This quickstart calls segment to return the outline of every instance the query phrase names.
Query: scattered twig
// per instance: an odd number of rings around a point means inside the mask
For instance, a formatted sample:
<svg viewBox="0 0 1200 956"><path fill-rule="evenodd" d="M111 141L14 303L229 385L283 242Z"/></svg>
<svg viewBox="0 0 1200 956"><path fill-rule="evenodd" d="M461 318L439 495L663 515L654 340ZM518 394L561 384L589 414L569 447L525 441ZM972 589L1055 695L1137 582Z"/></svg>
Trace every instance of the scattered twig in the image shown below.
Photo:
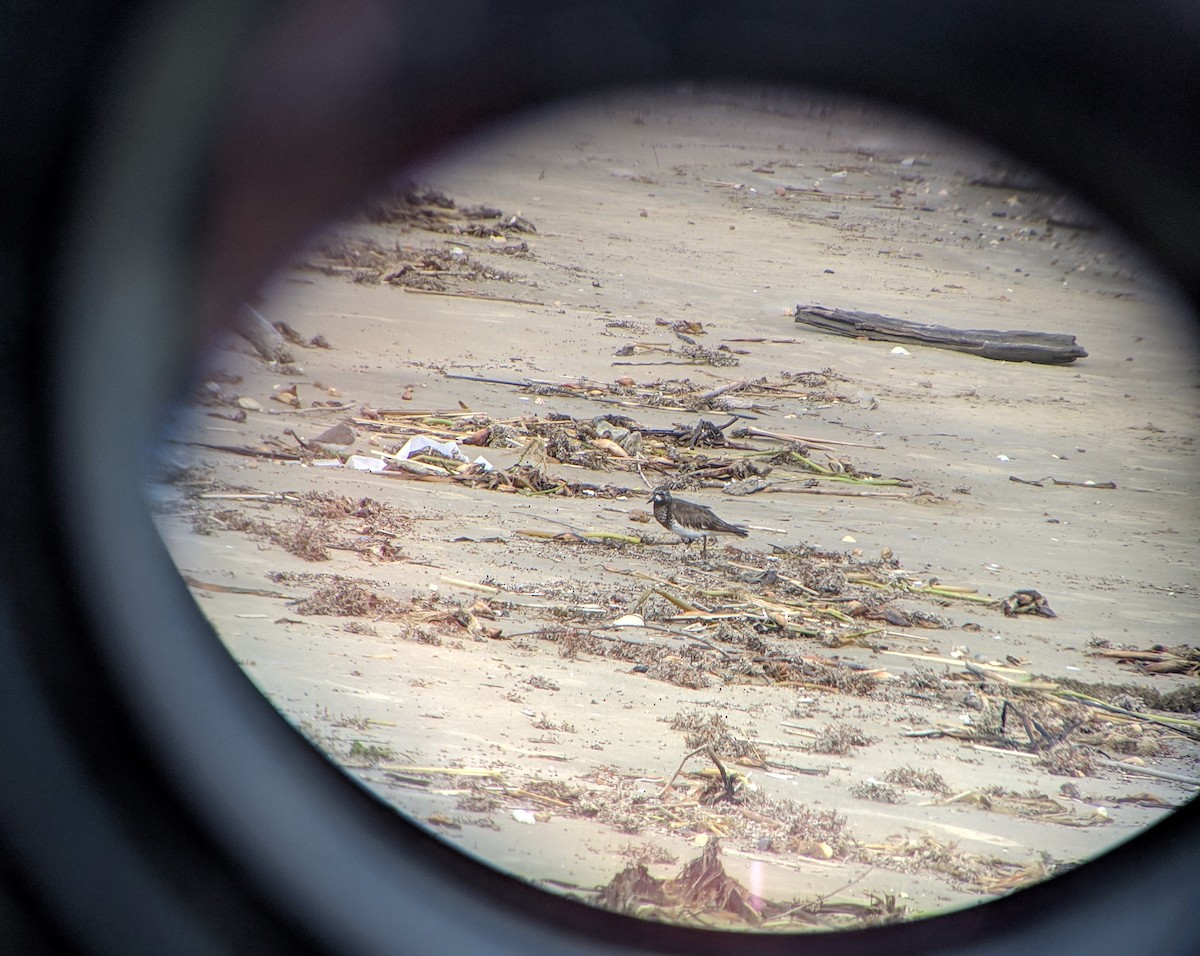
<svg viewBox="0 0 1200 956"><path fill-rule="evenodd" d="M785 493L815 495L824 495L850 497L864 497L898 499L905 499L913 497L910 493L898 491L879 491L838 487L798 487L786 485L782 483L773 483L762 488L760 492L771 493Z"/></svg>
<svg viewBox="0 0 1200 956"><path fill-rule="evenodd" d="M449 379L457 380L470 381L489 384L505 385L515 387L528 387L532 384L532 380L528 379L515 380L491 377L459 374L444 372L444 376Z"/></svg>
<svg viewBox="0 0 1200 956"><path fill-rule="evenodd" d="M937 663L957 667L965 667L969 664L989 672L996 672L1011 675L1028 675L1027 671L1004 665L996 665L939 656L881 649L880 653L916 660L926 663Z"/></svg>
<svg viewBox="0 0 1200 956"><path fill-rule="evenodd" d="M1016 476L1010 475L1008 479L1012 482L1039 487L1043 487L1043 483L1048 481L1057 486L1085 488L1095 490L1114 490L1118 487L1114 481L1103 482L1087 481L1082 482L1056 479L1052 476L1047 476L1035 480L1023 479Z"/></svg>
<svg viewBox="0 0 1200 956"><path fill-rule="evenodd" d="M845 440L818 438L775 432L749 427L744 430L747 436L773 439L790 443L796 443L817 446L827 445L865 448L874 449L882 449L886 446L868 444ZM740 437L740 432L736 437Z"/></svg>
<svg viewBox="0 0 1200 956"><path fill-rule="evenodd" d="M502 779L503 775L500 771L478 768L466 768L408 765L402 765L387 763L380 763L378 767L389 772L422 775L443 775Z"/></svg>
<svg viewBox="0 0 1200 956"><path fill-rule="evenodd" d="M739 337L737 338L724 338L720 341L727 342L741 343L762 344L799 344L801 340L793 338L782 339L759 337Z"/></svg>
<svg viewBox="0 0 1200 956"><path fill-rule="evenodd" d="M1119 770L1126 773L1142 775L1178 782L1194 787L1200 788L1200 778L1190 777L1148 767L1136 766L1100 757L1091 758L1099 765Z"/></svg>
<svg viewBox="0 0 1200 956"><path fill-rule="evenodd" d="M224 493L210 492L201 494L197 497L203 500L252 500L281 501L289 497L284 493Z"/></svg>
<svg viewBox="0 0 1200 956"><path fill-rule="evenodd" d="M267 589L222 584L220 583L200 581L189 575L184 575L183 580L190 587L217 593L225 593L258 596L289 601L298 600L295 596Z"/></svg>
<svg viewBox="0 0 1200 956"><path fill-rule="evenodd" d="M534 306L543 306L544 302L513 297L498 296L482 293L467 291L459 291L424 289L407 286L402 286L403 290L408 293L440 296L447 297L457 297L492 302L498 302Z"/></svg>
<svg viewBox="0 0 1200 956"><path fill-rule="evenodd" d="M659 793L659 799L664 798L670 791L674 782L682 771L684 766L688 760L697 755L704 752L710 748L711 744L705 743L689 753L683 758L675 771Z"/></svg>
<svg viewBox="0 0 1200 956"><path fill-rule="evenodd" d="M300 461L304 458L299 454L282 450L259 448L244 446L228 446L202 442L187 441L175 443L233 454L246 457L265 458L286 461Z"/></svg>
<svg viewBox="0 0 1200 956"><path fill-rule="evenodd" d="M440 579L441 582L453 586L488 594L497 594L501 593L501 588L495 586L469 581L454 577L443 575Z"/></svg>
<svg viewBox="0 0 1200 956"><path fill-rule="evenodd" d="M1080 692L1057 687L1053 692L1054 696L1068 699L1132 719L1146 721L1179 731L1189 737L1200 738L1200 721L1187 719L1148 714L1130 710L1102 701Z"/></svg>
<svg viewBox="0 0 1200 956"><path fill-rule="evenodd" d="M879 194L855 193L830 193L814 187L802 187L786 185L782 187L788 194L796 194L826 200L859 200L874 201L881 198Z"/></svg>

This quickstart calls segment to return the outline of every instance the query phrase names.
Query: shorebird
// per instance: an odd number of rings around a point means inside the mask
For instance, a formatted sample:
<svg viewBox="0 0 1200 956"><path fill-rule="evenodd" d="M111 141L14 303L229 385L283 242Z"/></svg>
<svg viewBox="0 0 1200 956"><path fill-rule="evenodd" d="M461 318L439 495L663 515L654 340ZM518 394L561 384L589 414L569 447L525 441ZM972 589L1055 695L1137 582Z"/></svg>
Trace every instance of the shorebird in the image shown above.
<svg viewBox="0 0 1200 956"><path fill-rule="evenodd" d="M720 518L707 506L676 498L667 489L656 489L651 498L655 519L663 526L677 535L689 546L692 541L698 538L702 540L705 558L708 537L724 534L746 537L749 533L745 527L730 524Z"/></svg>

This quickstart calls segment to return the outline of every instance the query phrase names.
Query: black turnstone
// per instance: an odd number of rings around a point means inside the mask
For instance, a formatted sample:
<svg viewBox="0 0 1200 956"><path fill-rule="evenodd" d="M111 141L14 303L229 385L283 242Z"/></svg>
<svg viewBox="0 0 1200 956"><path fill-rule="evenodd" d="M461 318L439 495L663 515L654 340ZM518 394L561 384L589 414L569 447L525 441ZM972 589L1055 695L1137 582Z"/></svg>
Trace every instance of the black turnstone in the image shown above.
<svg viewBox="0 0 1200 956"><path fill-rule="evenodd" d="M667 489L657 489L651 497L655 519L663 526L677 535L688 545L699 537L703 543L703 553L706 557L707 539L724 533L744 537L749 534L745 527L727 523L706 506L673 497Z"/></svg>

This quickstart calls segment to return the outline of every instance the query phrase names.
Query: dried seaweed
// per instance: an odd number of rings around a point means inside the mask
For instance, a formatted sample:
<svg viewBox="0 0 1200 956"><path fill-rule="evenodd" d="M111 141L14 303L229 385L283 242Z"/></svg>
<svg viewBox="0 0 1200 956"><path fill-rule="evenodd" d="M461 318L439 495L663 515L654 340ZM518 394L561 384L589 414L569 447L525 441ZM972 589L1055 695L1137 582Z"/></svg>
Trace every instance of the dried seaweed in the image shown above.
<svg viewBox="0 0 1200 956"><path fill-rule="evenodd" d="M409 526L409 519L393 508L369 498L356 499L336 494L311 491L301 495L286 493L275 495L246 494L247 499L266 499L266 504L286 506L300 512L303 518L270 518L264 513L253 513L227 508L196 511L192 517L192 531L207 535L222 531L241 532L256 540L268 542L308 561L329 560L331 549L355 551L370 559L385 561L401 560L404 556L396 542L397 536ZM349 535L339 526L352 518L361 521ZM264 502L255 500L257 508L264 508Z"/></svg>
<svg viewBox="0 0 1200 956"><path fill-rule="evenodd" d="M949 794L951 791L941 774L934 770L916 768L909 766L889 769L883 776L884 782L908 789L922 790L938 794Z"/></svg>
<svg viewBox="0 0 1200 956"><path fill-rule="evenodd" d="M320 588L311 595L296 604L294 610L303 615L325 615L345 617L370 617L376 619L397 619L402 617L412 608L409 603L380 595L356 583L345 581L338 581Z"/></svg>
<svg viewBox="0 0 1200 956"><path fill-rule="evenodd" d="M865 747L877 742L877 738L870 737L857 727L838 722L828 725L820 731L811 748L816 753L847 755L856 748Z"/></svg>

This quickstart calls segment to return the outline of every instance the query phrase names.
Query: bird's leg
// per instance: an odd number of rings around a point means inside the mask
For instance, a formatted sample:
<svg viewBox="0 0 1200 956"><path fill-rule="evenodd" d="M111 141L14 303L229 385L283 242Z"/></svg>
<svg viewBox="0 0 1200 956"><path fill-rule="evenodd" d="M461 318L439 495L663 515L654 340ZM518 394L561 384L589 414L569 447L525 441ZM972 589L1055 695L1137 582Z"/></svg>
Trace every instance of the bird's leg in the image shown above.
<svg viewBox="0 0 1200 956"><path fill-rule="evenodd" d="M704 535L702 538L702 559L706 559L707 547L708 536Z"/></svg>

